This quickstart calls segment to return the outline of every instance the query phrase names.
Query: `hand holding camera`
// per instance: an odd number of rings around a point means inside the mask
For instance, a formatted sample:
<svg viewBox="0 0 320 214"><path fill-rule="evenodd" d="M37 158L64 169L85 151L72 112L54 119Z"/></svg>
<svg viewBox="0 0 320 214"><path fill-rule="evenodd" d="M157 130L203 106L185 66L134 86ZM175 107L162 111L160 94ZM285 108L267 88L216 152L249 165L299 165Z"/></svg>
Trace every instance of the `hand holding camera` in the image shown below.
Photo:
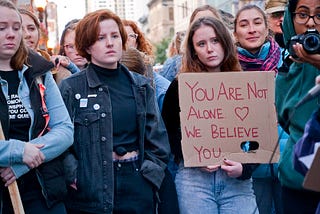
<svg viewBox="0 0 320 214"><path fill-rule="evenodd" d="M303 34L296 35L291 38L289 44L288 50L292 60L296 62L306 62L311 64L320 69L320 36L319 32L315 29L309 29Z"/></svg>

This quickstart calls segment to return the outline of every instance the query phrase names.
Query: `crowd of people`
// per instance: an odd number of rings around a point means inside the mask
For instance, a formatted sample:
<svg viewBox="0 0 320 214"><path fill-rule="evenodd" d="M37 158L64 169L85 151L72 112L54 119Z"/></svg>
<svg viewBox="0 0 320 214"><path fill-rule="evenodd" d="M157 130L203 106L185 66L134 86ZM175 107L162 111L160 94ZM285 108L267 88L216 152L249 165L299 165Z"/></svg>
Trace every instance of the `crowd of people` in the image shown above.
<svg viewBox="0 0 320 214"><path fill-rule="evenodd" d="M74 214L109 213L191 214L195 213L248 214L320 214L320 193L303 187L304 177L308 170L298 158L309 154L320 140L320 109L317 95L302 105L296 106L316 84L320 85L320 2L316 0L267 0L264 8L249 4L243 5L234 16L209 5L200 6L192 12L187 29L175 33L167 53L168 58L160 70L153 69L155 58L153 45L134 21L122 19L111 10L103 9L88 13L80 19L69 20L61 36L59 53L53 55L39 48L40 26L37 16L26 8L17 8L10 0L0 0L0 125L0 136L5 136L0 141L0 174L2 182L0 189L0 213L8 214L15 212L8 187L17 184L24 213ZM178 76L194 73L248 72L252 71L273 72L275 81L275 106L278 122L279 141L280 157L278 163L245 163L225 158L220 164L197 167L187 166L182 148L181 105ZM312 42L306 47L302 34L312 36Z"/></svg>

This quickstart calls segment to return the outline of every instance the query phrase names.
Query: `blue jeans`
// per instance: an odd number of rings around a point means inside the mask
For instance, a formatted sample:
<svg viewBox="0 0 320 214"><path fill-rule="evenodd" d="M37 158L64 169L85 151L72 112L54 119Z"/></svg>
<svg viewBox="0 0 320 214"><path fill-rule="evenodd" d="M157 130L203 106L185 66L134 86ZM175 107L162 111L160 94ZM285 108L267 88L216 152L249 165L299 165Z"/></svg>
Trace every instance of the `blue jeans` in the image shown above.
<svg viewBox="0 0 320 214"><path fill-rule="evenodd" d="M203 171L199 168L184 168L182 163L180 164L176 176L175 181L178 197L180 212L184 214L192 214L196 213L201 214L215 213L222 214L259 214L257 207L254 193L252 187L252 179L244 180L239 180L228 176L224 171L220 169L216 172L210 173Z"/></svg>

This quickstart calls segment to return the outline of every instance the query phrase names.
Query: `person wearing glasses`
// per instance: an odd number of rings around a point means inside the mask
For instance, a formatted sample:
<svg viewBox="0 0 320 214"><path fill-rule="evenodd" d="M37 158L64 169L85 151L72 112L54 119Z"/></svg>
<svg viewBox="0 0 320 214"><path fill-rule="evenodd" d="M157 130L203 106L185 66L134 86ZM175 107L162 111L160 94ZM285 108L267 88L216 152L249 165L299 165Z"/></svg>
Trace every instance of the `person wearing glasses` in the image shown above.
<svg viewBox="0 0 320 214"><path fill-rule="evenodd" d="M283 21L284 11L285 7L287 3L287 0L267 0L265 6L265 12L267 15L268 24L270 32L270 33L274 38L279 45L280 47L284 48L284 44L282 31L281 26Z"/></svg>
<svg viewBox="0 0 320 214"><path fill-rule="evenodd" d="M316 54L308 53L304 48L302 44L296 42L292 42L291 38L296 35L304 34L307 30L314 29L320 31L320 0L290 0L285 11L283 25L284 41L287 46L291 45L294 51L295 58L290 56L292 62L286 75L279 74L276 78L276 108L278 116L278 120L280 124L289 135L285 148L280 158L279 167L279 177L282 187L282 191L283 209L284 213L315 213L317 205L320 200L320 193L304 190L302 185L304 177L293 168L293 149L298 140L302 137L306 123L314 111L318 109L319 105L319 98L314 99L297 108L295 106L308 92L314 85L314 80L320 73L320 54Z"/></svg>
<svg viewBox="0 0 320 214"><path fill-rule="evenodd" d="M154 60L153 48L151 42L145 37L143 33L139 28L135 22L131 20L122 20L123 23L126 31L127 33L128 39L126 45L128 47L133 47L147 55L150 63L153 64Z"/></svg>
<svg viewBox="0 0 320 214"><path fill-rule="evenodd" d="M78 52L75 47L75 31L76 25L79 21L79 19L73 19L66 24L65 28L62 33L60 41L60 46L59 55L63 56L67 56L63 58L65 58L73 63L72 65L70 62L70 67L73 65L77 66L76 67L77 69L67 67L68 68L72 71L74 72L71 73L77 73L74 71L79 70L83 70L86 67L88 62L84 57L80 56Z"/></svg>
<svg viewBox="0 0 320 214"><path fill-rule="evenodd" d="M63 67L67 68L69 72L59 72L55 75L55 79L58 85L59 83L60 85L61 80L71 75L72 74L79 72L84 69L87 65L87 60L83 57L79 55L75 47L74 41L75 39L75 28L78 21L79 23L79 19L73 19L66 24L61 36L60 41L60 49L58 55L55 55L51 57L53 62L55 63L58 69L59 69L60 65Z"/></svg>

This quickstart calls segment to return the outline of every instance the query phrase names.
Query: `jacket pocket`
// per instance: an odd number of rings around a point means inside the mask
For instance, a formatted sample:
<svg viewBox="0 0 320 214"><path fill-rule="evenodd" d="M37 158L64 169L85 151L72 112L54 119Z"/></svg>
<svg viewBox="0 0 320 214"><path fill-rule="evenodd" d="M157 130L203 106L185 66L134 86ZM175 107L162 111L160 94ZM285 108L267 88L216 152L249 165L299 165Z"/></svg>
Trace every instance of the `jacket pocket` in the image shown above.
<svg viewBox="0 0 320 214"><path fill-rule="evenodd" d="M151 182L157 189L159 189L164 178L165 174L164 169L155 163L149 160L144 160L141 167L141 172L144 178Z"/></svg>
<svg viewBox="0 0 320 214"><path fill-rule="evenodd" d="M75 150L77 159L82 159L85 157L83 156L88 156L87 152L92 150L91 147L93 142L94 143L98 143L99 141L99 114L95 112L78 112L74 121L75 132L74 137L74 142L73 146Z"/></svg>

